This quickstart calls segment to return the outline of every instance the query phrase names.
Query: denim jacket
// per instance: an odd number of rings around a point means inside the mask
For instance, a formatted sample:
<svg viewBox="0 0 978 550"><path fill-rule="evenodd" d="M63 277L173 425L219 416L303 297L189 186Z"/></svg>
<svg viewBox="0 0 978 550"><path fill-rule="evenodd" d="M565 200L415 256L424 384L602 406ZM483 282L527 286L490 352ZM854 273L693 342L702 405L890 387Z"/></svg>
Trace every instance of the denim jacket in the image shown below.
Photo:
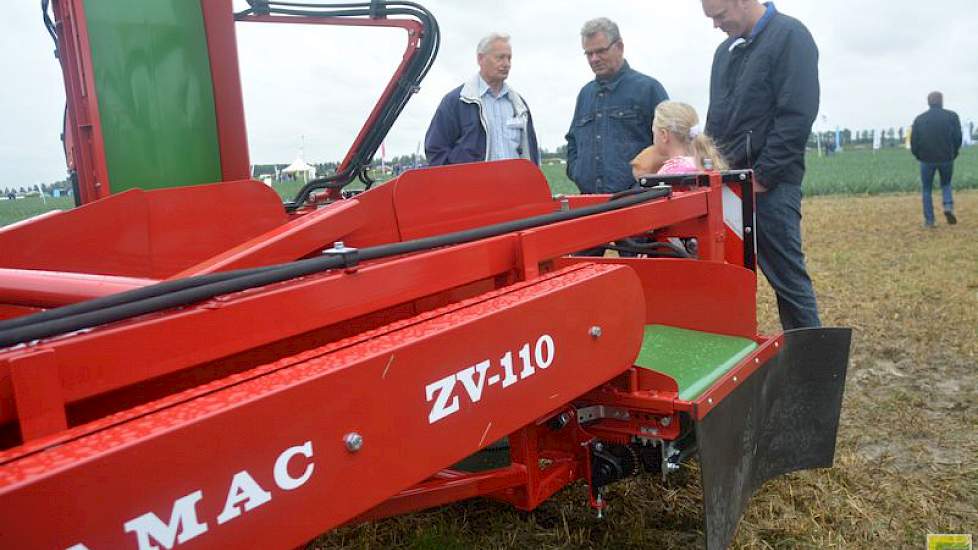
<svg viewBox="0 0 978 550"><path fill-rule="evenodd" d="M625 62L620 71L608 80L593 80L584 86L578 96L573 120L567 135L567 175L584 194L614 193L630 188L634 183L630 162L637 154L652 144L651 125L655 108L660 102L668 99L667 92L657 80L634 70Z"/></svg>

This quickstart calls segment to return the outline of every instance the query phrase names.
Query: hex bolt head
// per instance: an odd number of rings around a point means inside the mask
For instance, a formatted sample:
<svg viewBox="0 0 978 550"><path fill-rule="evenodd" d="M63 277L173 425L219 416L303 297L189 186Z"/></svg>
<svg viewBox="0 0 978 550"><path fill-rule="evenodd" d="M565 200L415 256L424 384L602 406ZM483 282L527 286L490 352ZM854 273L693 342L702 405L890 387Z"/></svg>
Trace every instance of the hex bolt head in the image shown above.
<svg viewBox="0 0 978 550"><path fill-rule="evenodd" d="M593 338L599 338L603 335L603 331L601 327L596 325L597 326L592 326L589 330L589 335Z"/></svg>
<svg viewBox="0 0 978 550"><path fill-rule="evenodd" d="M604 449L604 445L600 442L596 442L594 445L594 450L597 452L602 452Z"/></svg>
<svg viewBox="0 0 978 550"><path fill-rule="evenodd" d="M672 422L672 418L668 416L664 417L662 417L660 422L662 426L666 427L670 426Z"/></svg>
<svg viewBox="0 0 978 550"><path fill-rule="evenodd" d="M347 450L352 453L360 451L363 445L363 438L360 434L355 432L352 432L344 436L343 440Z"/></svg>

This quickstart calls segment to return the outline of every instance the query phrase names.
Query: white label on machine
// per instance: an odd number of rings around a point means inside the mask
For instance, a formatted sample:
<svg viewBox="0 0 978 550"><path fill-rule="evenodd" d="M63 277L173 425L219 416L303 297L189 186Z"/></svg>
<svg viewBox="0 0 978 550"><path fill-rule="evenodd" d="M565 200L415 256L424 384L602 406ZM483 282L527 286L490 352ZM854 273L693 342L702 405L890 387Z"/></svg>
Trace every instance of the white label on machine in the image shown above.
<svg viewBox="0 0 978 550"><path fill-rule="evenodd" d="M523 344L516 353L508 351L495 362L485 359L471 366L429 384L425 388L426 402L432 403L428 418L429 424L433 424L460 411L463 406L463 402L471 404L480 402L486 390L498 386L504 389L535 374L537 370L545 370L553 364L556 354L555 340L549 335L544 335L538 338L534 346L527 343ZM463 391L455 392L460 384Z"/></svg>

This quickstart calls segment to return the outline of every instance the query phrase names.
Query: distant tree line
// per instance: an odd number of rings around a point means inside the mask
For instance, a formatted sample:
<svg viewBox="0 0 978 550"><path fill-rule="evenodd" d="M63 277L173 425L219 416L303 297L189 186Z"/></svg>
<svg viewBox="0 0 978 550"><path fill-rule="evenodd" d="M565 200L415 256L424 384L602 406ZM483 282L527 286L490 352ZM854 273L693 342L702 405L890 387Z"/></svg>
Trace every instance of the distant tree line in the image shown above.
<svg viewBox="0 0 978 550"><path fill-rule="evenodd" d="M911 129L902 127L881 129L859 130L842 129L837 132L841 147L873 146L875 134L880 135L881 148L898 147L904 145L908 133ZM823 147L827 144L834 144L837 136L836 129L820 132L812 132L808 142L808 148L815 149L818 145L820 137ZM970 131L973 141L978 141L978 127L971 121L965 131Z"/></svg>

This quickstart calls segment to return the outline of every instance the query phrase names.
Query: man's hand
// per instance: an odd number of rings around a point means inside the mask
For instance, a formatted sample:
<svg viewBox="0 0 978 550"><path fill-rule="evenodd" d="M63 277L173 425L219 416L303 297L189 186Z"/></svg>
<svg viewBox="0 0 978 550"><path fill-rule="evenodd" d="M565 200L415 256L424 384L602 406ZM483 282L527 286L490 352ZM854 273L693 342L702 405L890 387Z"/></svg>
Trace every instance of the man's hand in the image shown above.
<svg viewBox="0 0 978 550"><path fill-rule="evenodd" d="M755 194L766 193L769 189L762 184L755 178L753 181L753 189Z"/></svg>

